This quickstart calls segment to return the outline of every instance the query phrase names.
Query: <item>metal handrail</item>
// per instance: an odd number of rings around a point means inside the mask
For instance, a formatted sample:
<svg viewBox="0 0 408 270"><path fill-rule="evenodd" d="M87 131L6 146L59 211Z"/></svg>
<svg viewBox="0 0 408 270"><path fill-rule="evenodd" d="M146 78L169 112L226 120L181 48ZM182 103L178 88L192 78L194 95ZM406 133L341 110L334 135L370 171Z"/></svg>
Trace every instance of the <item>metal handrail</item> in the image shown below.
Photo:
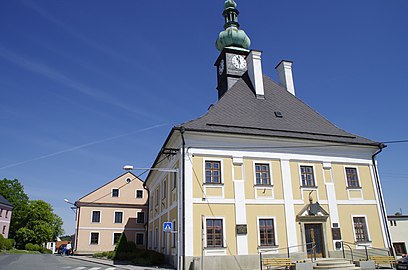
<svg viewBox="0 0 408 270"><path fill-rule="evenodd" d="M274 252L281 250L287 250L287 254L289 259L290 257L290 250L291 248L302 247L306 247L306 253L310 250L312 251L313 257L311 257L311 261L316 260L316 246L315 242L310 242L303 245L297 245L274 249L273 252ZM271 252L273 251L267 251L263 252L260 251L259 253L260 257L260 270L264 269L263 268L262 259L262 254L265 254ZM311 245L311 248L308 248L308 245Z"/></svg>
<svg viewBox="0 0 408 270"><path fill-rule="evenodd" d="M385 249L373 247L368 247L367 245L363 245L356 243L344 241L341 241L342 243L343 258L345 258L345 254L344 245L348 247L350 250L350 251L352 259L353 261L354 259L353 253L351 245L355 246L356 247L364 247L364 253L366 253L362 256L360 255L362 258L365 255L365 260L369 260L369 254L368 250L370 250L372 254L373 252L371 251L379 251L382 253L387 252L386 253L390 256L390 251ZM384 254L380 254L382 255Z"/></svg>

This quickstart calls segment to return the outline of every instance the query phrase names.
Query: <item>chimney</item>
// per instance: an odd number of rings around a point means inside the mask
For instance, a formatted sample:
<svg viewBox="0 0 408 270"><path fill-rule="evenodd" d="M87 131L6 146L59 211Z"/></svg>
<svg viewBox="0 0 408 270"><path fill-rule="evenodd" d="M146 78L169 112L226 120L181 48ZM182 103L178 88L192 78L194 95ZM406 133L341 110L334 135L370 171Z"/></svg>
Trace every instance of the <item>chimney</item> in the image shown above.
<svg viewBox="0 0 408 270"><path fill-rule="evenodd" d="M282 60L275 68L277 71L280 85L286 88L291 94L295 95L295 91L294 86L292 71L292 66L293 62L292 61Z"/></svg>
<svg viewBox="0 0 408 270"><path fill-rule="evenodd" d="M260 99L264 99L264 90L263 77L261 59L261 51L252 50L249 54L246 59L247 60L248 74L255 90L256 97Z"/></svg>

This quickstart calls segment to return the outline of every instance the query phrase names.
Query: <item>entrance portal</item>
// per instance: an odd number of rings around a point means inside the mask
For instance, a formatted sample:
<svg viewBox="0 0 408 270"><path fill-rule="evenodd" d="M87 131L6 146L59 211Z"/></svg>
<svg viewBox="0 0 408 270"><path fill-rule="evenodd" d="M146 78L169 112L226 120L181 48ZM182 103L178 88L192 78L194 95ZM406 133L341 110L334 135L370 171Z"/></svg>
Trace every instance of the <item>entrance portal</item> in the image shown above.
<svg viewBox="0 0 408 270"><path fill-rule="evenodd" d="M323 232L322 225L321 223L318 223L314 224L304 224L305 228L305 237L307 245L307 252L308 258L314 257L314 253L315 253L317 258L321 258L325 256L324 251L324 245Z"/></svg>

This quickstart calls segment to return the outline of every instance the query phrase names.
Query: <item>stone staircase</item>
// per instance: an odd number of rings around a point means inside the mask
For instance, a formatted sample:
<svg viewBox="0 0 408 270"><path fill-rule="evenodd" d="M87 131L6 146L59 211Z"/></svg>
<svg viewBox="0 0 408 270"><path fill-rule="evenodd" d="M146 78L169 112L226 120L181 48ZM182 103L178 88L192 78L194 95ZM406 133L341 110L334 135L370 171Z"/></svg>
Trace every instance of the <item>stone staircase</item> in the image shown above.
<svg viewBox="0 0 408 270"><path fill-rule="evenodd" d="M358 270L362 269L360 267L356 267L355 264L349 262L349 261L339 258L329 258L325 259L319 259L316 261L314 263L313 269L316 270Z"/></svg>

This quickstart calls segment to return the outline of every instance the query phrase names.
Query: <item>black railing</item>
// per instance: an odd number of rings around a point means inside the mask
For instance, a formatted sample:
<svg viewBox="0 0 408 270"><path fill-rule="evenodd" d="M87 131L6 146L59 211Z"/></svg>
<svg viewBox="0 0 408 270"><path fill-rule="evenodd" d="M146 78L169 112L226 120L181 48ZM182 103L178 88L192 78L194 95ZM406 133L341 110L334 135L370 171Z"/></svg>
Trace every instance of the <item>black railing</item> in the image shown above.
<svg viewBox="0 0 408 270"><path fill-rule="evenodd" d="M279 254L279 251L286 250L288 258L290 258L291 253L290 250L295 248L304 247L306 248L306 252L307 254L311 254L311 257L310 258L312 262L316 260L316 246L315 242L309 242L311 243L307 243L304 245L300 245L292 246L281 248L271 250L262 252L261 251L259 252L260 260L260 270L263 270L263 262L262 264L263 255L271 254L273 251L273 254Z"/></svg>
<svg viewBox="0 0 408 270"><path fill-rule="evenodd" d="M364 260L369 260L371 256L391 256L389 251L388 249L384 249L372 247L365 245L344 241L342 241L342 248L343 258L347 260L353 261Z"/></svg>

